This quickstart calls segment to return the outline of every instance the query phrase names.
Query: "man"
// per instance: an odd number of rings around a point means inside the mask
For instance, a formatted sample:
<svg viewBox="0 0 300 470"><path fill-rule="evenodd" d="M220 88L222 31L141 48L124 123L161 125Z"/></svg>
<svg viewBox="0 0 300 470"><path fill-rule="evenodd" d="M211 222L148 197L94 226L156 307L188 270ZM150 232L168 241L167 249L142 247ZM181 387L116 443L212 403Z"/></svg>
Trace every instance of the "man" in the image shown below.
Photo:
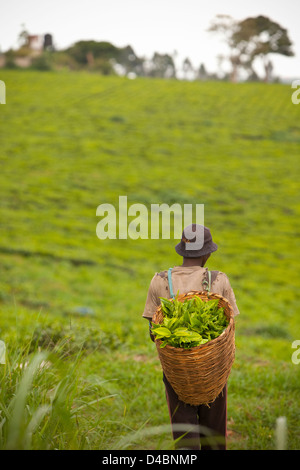
<svg viewBox="0 0 300 470"><path fill-rule="evenodd" d="M210 230L206 227L193 224L184 229L181 240L175 247L176 252L184 258L181 266L175 266L172 270L170 275L167 270L155 274L151 281L143 314L144 318L151 322L153 316L160 303L160 296L169 298L176 293L183 294L193 290L202 291L207 289L207 285L210 281L210 291L221 295L227 299L233 308L234 316L239 314L234 293L232 289L228 278L225 273L218 271L211 271L210 275L204 266L211 254L217 250L217 245L213 242ZM208 450L213 449L226 450L227 416L227 389L226 385L214 402L209 405L192 406L180 401L163 373L163 378L174 440L180 439L174 444L179 448ZM191 245L196 242L198 233L203 233L201 246L197 249ZM151 339L155 340L151 334L151 324L149 322ZM192 425L192 430L188 433L188 426ZM183 426L187 431L182 431Z"/></svg>

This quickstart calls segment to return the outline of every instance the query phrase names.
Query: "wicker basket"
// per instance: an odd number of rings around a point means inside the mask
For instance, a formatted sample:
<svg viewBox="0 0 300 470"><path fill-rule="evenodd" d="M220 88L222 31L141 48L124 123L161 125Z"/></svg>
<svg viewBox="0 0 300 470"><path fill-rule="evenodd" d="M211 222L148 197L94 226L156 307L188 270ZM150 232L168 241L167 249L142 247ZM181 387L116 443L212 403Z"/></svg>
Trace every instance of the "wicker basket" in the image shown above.
<svg viewBox="0 0 300 470"><path fill-rule="evenodd" d="M235 356L235 328L232 308L227 300L219 294L195 291L192 291L188 293L179 295L176 299L182 302L193 297L197 296L206 301L214 299L219 299L219 307L224 307L224 313L229 321L229 323L227 327L220 336L202 345L189 349L177 348L167 345L160 349L161 341L156 339L155 342L164 374L181 401L193 405L208 404L215 400L226 384ZM157 308L152 321L155 323L162 323L163 317L161 306Z"/></svg>

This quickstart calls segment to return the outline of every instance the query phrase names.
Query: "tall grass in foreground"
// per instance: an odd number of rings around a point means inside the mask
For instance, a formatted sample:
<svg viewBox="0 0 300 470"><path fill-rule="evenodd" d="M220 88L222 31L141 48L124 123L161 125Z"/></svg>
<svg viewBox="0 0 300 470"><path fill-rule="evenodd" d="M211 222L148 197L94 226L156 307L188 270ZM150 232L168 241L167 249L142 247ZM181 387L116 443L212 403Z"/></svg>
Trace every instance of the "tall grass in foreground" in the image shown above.
<svg viewBox="0 0 300 470"><path fill-rule="evenodd" d="M0 450L7 450L74 450L95 448L95 444L101 442L101 435L106 433L105 417L99 416L97 429L91 442L88 437L89 429L82 416L85 408L113 395L105 396L86 402L81 399L85 392L77 386L76 369L81 353L70 361L65 361L61 354L64 345L60 345L59 351L53 352L47 350L30 352L30 344L25 349L9 353L6 363L1 365L0 378ZM170 436L170 425L146 427L147 421L138 430L128 429L126 433L112 439L110 448L116 450L122 450L139 448L142 441L146 438L152 437L156 439L156 449L174 449L174 443ZM191 430L193 426L186 427L180 426L184 437L185 433ZM208 429L207 438L212 440ZM212 443L217 442L213 438Z"/></svg>
<svg viewBox="0 0 300 470"><path fill-rule="evenodd" d="M19 342L15 341L7 345L6 359L0 366L0 450L43 450L58 449L62 450L92 448L88 436L90 430L89 413L84 412L90 406L92 414L94 404L113 395L103 396L96 387L78 378L77 369L84 352L87 339L91 345L91 339L86 337L80 338L81 345L74 336L75 331L71 331L69 336L64 334L56 343L51 342L46 346L45 339L37 327L30 340L26 342L26 346L21 347ZM97 429L98 436L102 434L103 427L100 414ZM91 399L91 388L93 393ZM39 343L43 344L42 348Z"/></svg>
<svg viewBox="0 0 300 470"><path fill-rule="evenodd" d="M43 351L28 352L28 344L24 350L8 351L6 363L0 367L0 449L49 449L72 448L75 443L78 431L74 417L74 412L72 408L76 391L76 383L75 370L79 355L71 363L64 362L57 352Z"/></svg>
<svg viewBox="0 0 300 470"><path fill-rule="evenodd" d="M99 414L99 403L106 399L114 397L114 394L103 394L103 380L98 377L97 384L92 376L92 379L79 377L78 368L83 356L96 350L99 345L104 349L108 338L103 338L98 330L98 340L95 339L95 331L89 327L83 328L58 328L36 323L34 331L29 335L25 333L21 338L10 339L6 346L6 353L0 363L0 449L83 449L98 448L105 433L104 415ZM91 416L97 416L91 425Z"/></svg>
<svg viewBox="0 0 300 470"><path fill-rule="evenodd" d="M82 351L71 357L66 357L65 352L70 350L63 340L56 346L55 351L37 348L31 351L33 346L30 341L25 348L21 350L16 346L13 350L9 347L5 363L0 365L0 450L73 450L101 448L103 437L109 433L109 425L106 421L106 416L93 406L105 399L114 397L114 395L108 395L104 396L99 393L94 400L89 396L90 388L89 383L82 384L75 373L82 355ZM142 425L138 431L128 428L128 435L124 437L112 438L110 449L126 449L141 438L144 434ZM160 443L164 437L158 436L166 433L165 429L155 428L146 430L146 434L157 435ZM99 378L98 384L102 387L103 383ZM95 419L89 420L91 412ZM168 446L173 445L170 439ZM91 387L95 393L95 387Z"/></svg>
<svg viewBox="0 0 300 470"><path fill-rule="evenodd" d="M125 449L140 440L144 424L137 431L130 427L120 433L124 436L114 434L113 427L124 427L120 421L112 422L101 408L102 401L115 398L115 394L105 393L107 380L92 376L83 380L78 373L78 367L85 353L85 348L91 346L91 340L88 334L81 338L81 348L76 338L77 332L73 330L73 336L64 336L55 343L52 342L42 348L38 345L45 342L45 336L40 334L38 326L30 339L22 349L18 341L8 343L6 350L6 358L0 365L0 450L40 450ZM147 434L158 435L158 445L165 445L166 429L147 429ZM172 440L169 439L167 446L172 447Z"/></svg>
<svg viewBox="0 0 300 470"><path fill-rule="evenodd" d="M31 353L29 343L24 350L15 349L8 354L5 364L0 364L0 450L66 450L95 449L118 450L141 449L145 440L151 438L155 445L155 449L172 450L175 443L171 437L169 424L149 427L147 421L136 430L128 428L126 432L121 432L118 436L115 432L109 443L105 438L110 432L110 425L105 415L101 415L101 411L93 406L104 400L115 395L104 396L99 394L96 399L89 399L89 385L84 386L79 380L76 373L76 368L81 358L82 350L72 358L64 356L65 345L62 341L57 347L55 351L34 349ZM275 431L276 447L279 450L286 448L286 418L278 418ZM219 439L211 435L208 429L203 428L202 432L206 435L206 439L213 447L217 445ZM188 428L179 426L183 433L183 441L185 433L192 430L193 426ZM180 449L180 438L176 441ZM106 446L101 445L105 440ZM99 385L103 384L99 378Z"/></svg>

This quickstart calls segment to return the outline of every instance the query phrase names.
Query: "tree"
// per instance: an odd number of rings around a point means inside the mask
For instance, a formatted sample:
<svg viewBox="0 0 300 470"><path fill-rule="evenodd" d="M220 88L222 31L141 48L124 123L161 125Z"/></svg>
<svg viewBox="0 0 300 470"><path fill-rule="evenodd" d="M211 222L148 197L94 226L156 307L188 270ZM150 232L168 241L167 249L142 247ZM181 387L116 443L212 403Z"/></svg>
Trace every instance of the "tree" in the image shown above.
<svg viewBox="0 0 300 470"><path fill-rule="evenodd" d="M265 81L269 81L270 75L273 68L272 64L269 58L269 54L279 54L287 56L293 56L294 54L291 48L292 44L288 36L287 30L267 17L261 15L253 18L248 18L238 23L237 27L232 36L232 41L244 54L248 55L248 60L251 65L256 57L260 57L262 59L265 71Z"/></svg>
<svg viewBox="0 0 300 470"><path fill-rule="evenodd" d="M173 59L170 55L166 54L162 54L155 52L152 58L151 63L151 68L149 72L149 75L153 77L166 78L175 78L176 74L176 71Z"/></svg>
<svg viewBox="0 0 300 470"><path fill-rule="evenodd" d="M208 75L204 64L202 62L199 67L199 69L197 73L197 79L202 80L206 80L208 77Z"/></svg>
<svg viewBox="0 0 300 470"><path fill-rule="evenodd" d="M117 62L124 67L125 73L127 76L129 73L133 73L138 76L142 76L145 75L144 68L144 60L138 57L131 46L129 45L125 47L120 49L119 50L118 56L116 58Z"/></svg>
<svg viewBox="0 0 300 470"><path fill-rule="evenodd" d="M122 66L123 73L126 74L133 72L137 75L143 75L143 60L137 57L132 47L128 46L121 48L115 46L109 42L102 41L98 42L93 40L84 41L82 40L77 42L65 51L79 65L90 69L99 70L104 74L111 74L115 73L113 68L117 65Z"/></svg>
<svg viewBox="0 0 300 470"><path fill-rule="evenodd" d="M65 51L78 62L77 63L84 65L91 63L91 54L94 59L99 58L108 61L108 60L118 56L119 51L117 47L108 42L99 42L92 40L83 40L77 42L72 46Z"/></svg>
<svg viewBox="0 0 300 470"><path fill-rule="evenodd" d="M183 62L182 69L184 74L184 78L187 80L189 77L194 76L195 73L194 68L191 61L188 57L186 57Z"/></svg>
<svg viewBox="0 0 300 470"><path fill-rule="evenodd" d="M282 27L277 23L264 16L260 16L243 20L238 22L227 15L218 15L212 23L208 31L218 33L222 35L230 50L229 57L232 67L231 80L236 82L238 71L241 67L247 70L250 75L254 75L253 64L256 57L261 57L265 70L265 81L268 81L273 67L268 55L272 53L281 54L287 56L295 55L291 49L292 44L288 36L287 30Z"/></svg>
<svg viewBox="0 0 300 470"><path fill-rule="evenodd" d="M216 17L211 23L210 27L208 28L208 32L216 33L222 36L225 43L228 47L229 51L228 59L231 64L231 81L237 81L238 69L241 64L240 61L240 51L236 49L236 45L233 39L233 35L237 29L237 21L233 19L230 15L216 15Z"/></svg>
<svg viewBox="0 0 300 470"><path fill-rule="evenodd" d="M29 33L26 28L24 23L22 23L21 27L22 29L19 34L18 37L18 43L20 48L29 46L28 45L28 39Z"/></svg>

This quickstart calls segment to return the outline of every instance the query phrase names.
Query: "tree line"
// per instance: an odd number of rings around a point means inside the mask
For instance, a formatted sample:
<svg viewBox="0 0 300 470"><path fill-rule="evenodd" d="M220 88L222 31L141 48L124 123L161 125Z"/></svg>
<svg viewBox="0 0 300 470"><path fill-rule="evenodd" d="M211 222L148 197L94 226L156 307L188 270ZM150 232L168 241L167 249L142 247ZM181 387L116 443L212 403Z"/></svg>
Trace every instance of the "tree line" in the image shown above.
<svg viewBox="0 0 300 470"><path fill-rule="evenodd" d="M155 52L151 58L139 57L130 45L120 48L107 41L81 40L63 50L56 50L54 46L50 35L45 35L44 45L41 53L32 57L31 67L41 70L48 70L52 68L68 68L74 70L84 69L97 72L106 75L115 74L133 77L181 78L192 80L220 79L234 81L238 81L241 72L249 80L259 80L270 81L272 77L273 64L270 58L270 54L280 54L286 56L293 56L292 46L287 30L277 23L264 16L251 17L238 21L227 15L217 15L207 30L209 33L219 35L221 42L226 46L227 50L224 54L218 56L219 67L225 63L229 66L229 72L209 73L203 62L195 67L187 56L178 68L176 61L176 51L172 54ZM15 51L11 49L5 53L7 67L15 67L16 57L30 55L29 35L25 29L19 35L20 48ZM258 58L263 65L264 77L259 77L254 66Z"/></svg>

